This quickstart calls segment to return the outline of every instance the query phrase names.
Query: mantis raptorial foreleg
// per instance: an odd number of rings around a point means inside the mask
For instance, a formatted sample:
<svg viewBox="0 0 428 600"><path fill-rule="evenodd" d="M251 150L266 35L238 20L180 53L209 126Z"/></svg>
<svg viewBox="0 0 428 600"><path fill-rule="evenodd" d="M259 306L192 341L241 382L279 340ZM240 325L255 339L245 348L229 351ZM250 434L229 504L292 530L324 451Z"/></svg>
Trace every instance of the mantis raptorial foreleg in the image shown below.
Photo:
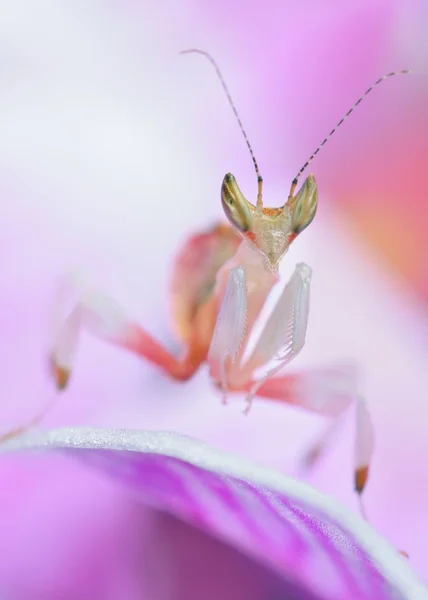
<svg viewBox="0 0 428 600"><path fill-rule="evenodd" d="M235 361L240 350L245 336L247 320L247 291L245 270L240 267L230 269L227 282L218 315L208 356L208 360L212 370L217 368L223 395L223 402L226 402L228 385L227 376L227 360Z"/></svg>
<svg viewBox="0 0 428 600"><path fill-rule="evenodd" d="M247 397L248 406L246 412L250 409L253 399L263 384L297 356L304 345L308 321L310 281L312 271L305 263L299 263L296 267L294 273L285 287L258 340L251 356L244 367L246 372L251 373L274 359L278 364L268 370L264 376L253 384Z"/></svg>

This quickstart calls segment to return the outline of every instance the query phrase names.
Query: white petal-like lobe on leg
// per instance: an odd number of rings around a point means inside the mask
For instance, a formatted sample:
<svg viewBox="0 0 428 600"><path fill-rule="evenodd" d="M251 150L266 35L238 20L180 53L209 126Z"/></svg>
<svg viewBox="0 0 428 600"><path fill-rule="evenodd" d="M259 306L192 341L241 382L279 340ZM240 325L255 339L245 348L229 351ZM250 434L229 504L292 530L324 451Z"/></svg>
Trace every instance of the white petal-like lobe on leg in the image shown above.
<svg viewBox="0 0 428 600"><path fill-rule="evenodd" d="M88 331L101 338L108 340L115 340L119 341L129 335L134 322L122 307L114 300L108 296L93 290L88 291L82 299L84 322Z"/></svg>
<svg viewBox="0 0 428 600"><path fill-rule="evenodd" d="M78 300L78 296L74 282L74 277L68 275L63 278L58 286L54 299L51 316L51 327L50 342L51 346L49 352L50 367L57 389L61 390L66 387L72 370L77 350L81 327L83 314Z"/></svg>
<svg viewBox="0 0 428 600"><path fill-rule="evenodd" d="M369 467L374 449L374 429L366 403L363 398L359 397L358 396L356 406L356 434L355 457L355 464L356 470L357 470Z"/></svg>
<svg viewBox="0 0 428 600"><path fill-rule="evenodd" d="M80 306L74 308L57 332L52 355L54 361L56 366L67 371L71 371L77 349L78 340L81 326L82 316Z"/></svg>
<svg viewBox="0 0 428 600"><path fill-rule="evenodd" d="M119 340L124 338L129 332L135 322L119 304L108 295L98 290L80 274L74 272L62 282L60 298L63 310L67 300L74 303L73 310L77 307L80 311L81 326L97 337L109 340ZM56 329L59 334L64 327L64 315L61 322L60 305L56 310Z"/></svg>
<svg viewBox="0 0 428 600"><path fill-rule="evenodd" d="M353 364L343 364L324 368L306 368L300 371L270 379L259 391L259 396L287 403L325 417L339 417L354 402L358 389L358 383L357 370Z"/></svg>
<svg viewBox="0 0 428 600"><path fill-rule="evenodd" d="M245 335L247 315L247 295L245 270L241 267L237 267L230 270L227 284L222 303L218 315L209 351L208 360L216 361L227 356L228 356L234 361L241 346Z"/></svg>
<svg viewBox="0 0 428 600"><path fill-rule="evenodd" d="M52 336L50 355L52 372L58 389L64 389L67 385L73 367L80 334L82 330L87 330L97 337L119 343L132 335L133 322L114 300L108 296L98 292L78 273L72 272L63 277L58 288L52 311Z"/></svg>

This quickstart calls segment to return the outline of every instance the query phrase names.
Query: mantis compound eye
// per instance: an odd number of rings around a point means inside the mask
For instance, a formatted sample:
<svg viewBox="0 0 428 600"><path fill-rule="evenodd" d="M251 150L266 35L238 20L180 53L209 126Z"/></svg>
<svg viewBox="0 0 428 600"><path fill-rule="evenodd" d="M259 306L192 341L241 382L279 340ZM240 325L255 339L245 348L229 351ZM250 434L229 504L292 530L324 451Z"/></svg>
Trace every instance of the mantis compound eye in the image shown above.
<svg viewBox="0 0 428 600"><path fill-rule="evenodd" d="M247 232L250 228L251 224L251 212L249 206L249 204L241 192L233 175L229 173L223 179L221 190L221 198L224 211L227 218L233 226L243 233Z"/></svg>
<svg viewBox="0 0 428 600"><path fill-rule="evenodd" d="M317 186L313 175L309 175L304 182L298 193L288 202L291 210L291 229L294 234L297 235L303 231L312 221L315 215L317 207Z"/></svg>

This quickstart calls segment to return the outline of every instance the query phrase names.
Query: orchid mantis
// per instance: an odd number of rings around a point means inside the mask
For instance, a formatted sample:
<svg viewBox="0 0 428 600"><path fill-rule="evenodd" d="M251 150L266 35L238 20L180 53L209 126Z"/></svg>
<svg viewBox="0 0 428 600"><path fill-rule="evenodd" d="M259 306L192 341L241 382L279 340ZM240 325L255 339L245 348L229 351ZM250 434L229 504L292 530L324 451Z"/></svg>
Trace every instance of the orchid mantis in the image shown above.
<svg viewBox="0 0 428 600"><path fill-rule="evenodd" d="M391 73L381 78L367 90L318 147L293 180L287 201L279 208L266 208L263 198L263 181L253 152L219 68L211 56L201 50L188 50L184 53L199 53L206 57L214 67L236 117L253 161L258 181L257 201L254 205L245 198L232 174L225 175L221 187L221 202L229 224L220 224L191 236L178 254L171 286L171 303L177 333L184 348L178 357L158 342L110 298L87 283L75 278L65 280L61 288L54 319L54 336L50 357L53 377L58 390L66 389L72 371L80 333L85 330L152 363L172 378L181 381L191 378L203 363L208 363L211 380L226 399L230 393L246 394L247 412L256 396L300 407L311 412L336 419L355 401L357 417L355 477L355 488L361 496L367 480L370 459L373 448L373 431L366 405L357 393L353 374L346 369L332 368L278 376L279 372L299 354L304 346L308 320L311 270L307 264L297 264L290 280L285 286L258 339L253 340L254 326L273 287L279 282L278 267L293 241L310 225L316 214L318 193L314 176L309 174L297 192L298 180L312 160L336 130L374 87L386 78L406 71ZM319 455L330 435L330 430L307 454L312 461ZM70 298L74 299L72 308L66 315L62 314L62 307Z"/></svg>

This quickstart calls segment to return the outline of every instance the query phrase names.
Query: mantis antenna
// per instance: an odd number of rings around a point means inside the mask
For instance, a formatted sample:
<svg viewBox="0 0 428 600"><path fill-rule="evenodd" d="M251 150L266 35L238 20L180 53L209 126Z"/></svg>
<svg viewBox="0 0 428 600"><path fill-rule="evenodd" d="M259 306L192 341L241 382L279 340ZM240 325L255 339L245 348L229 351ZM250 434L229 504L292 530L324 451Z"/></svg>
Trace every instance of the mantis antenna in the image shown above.
<svg viewBox="0 0 428 600"><path fill-rule="evenodd" d="M196 53L205 56L213 66L215 70L232 109L234 113L250 153L257 176L258 183L257 206L262 207L262 190L263 180L253 151L235 105L219 67L211 55L205 51L197 49L188 49L180 52L180 54L185 54Z"/></svg>
<svg viewBox="0 0 428 600"><path fill-rule="evenodd" d="M370 86L366 90L333 128L307 160L301 168L292 182L290 190L289 198L292 198L300 177L319 152L342 124L375 87L387 79L397 75L404 75L411 74L412 70L401 70L388 73L382 76ZM198 49L188 49L180 52L180 54L185 54L196 53L204 56L210 61L214 68L220 81L231 107L234 113L250 153L258 179L258 185L257 204L261 209L262 203L262 188L263 180L253 151L235 105L229 91L221 72L216 62L208 52Z"/></svg>
<svg viewBox="0 0 428 600"><path fill-rule="evenodd" d="M386 74L381 77L370 86L364 93L335 126L331 131L311 155L301 168L291 184L290 196L291 198L297 185L299 178L318 153L321 149L343 123L372 90L379 84L387 79L397 75L405 75L413 73L409 70L400 70L402 71L397 71Z"/></svg>

